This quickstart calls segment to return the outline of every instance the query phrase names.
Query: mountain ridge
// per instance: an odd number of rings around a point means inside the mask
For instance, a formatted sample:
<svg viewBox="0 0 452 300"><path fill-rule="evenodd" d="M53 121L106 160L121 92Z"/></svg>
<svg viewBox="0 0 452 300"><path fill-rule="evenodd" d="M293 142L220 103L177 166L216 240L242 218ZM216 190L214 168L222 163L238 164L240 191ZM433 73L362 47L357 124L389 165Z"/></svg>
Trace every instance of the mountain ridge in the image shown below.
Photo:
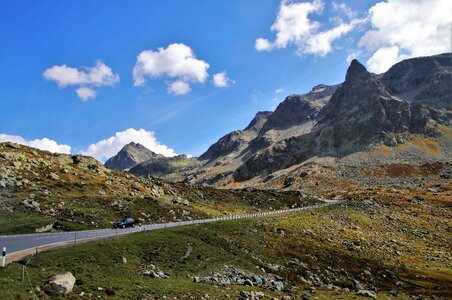
<svg viewBox="0 0 452 300"><path fill-rule="evenodd" d="M356 153L365 153L376 147L383 145L392 149L400 145L409 145L411 140L422 138L434 139L444 134L451 128L452 113L450 107L452 91L452 62L450 53L414 58L401 61L382 74L372 74L357 60L352 60L346 73L344 82L333 85L318 84L305 94L293 94L286 97L273 112L257 112L255 116L244 129L232 131L222 137L197 158L197 162L184 163L182 168L172 168L166 158L156 159L149 163L141 162L141 167L134 170L141 175L150 174L194 183L223 184L229 185L250 180L254 177L264 178L272 173L312 159L321 159L329 157L340 159ZM446 138L445 150L449 151L449 138ZM166 164L167 169L162 172L157 169Z"/></svg>

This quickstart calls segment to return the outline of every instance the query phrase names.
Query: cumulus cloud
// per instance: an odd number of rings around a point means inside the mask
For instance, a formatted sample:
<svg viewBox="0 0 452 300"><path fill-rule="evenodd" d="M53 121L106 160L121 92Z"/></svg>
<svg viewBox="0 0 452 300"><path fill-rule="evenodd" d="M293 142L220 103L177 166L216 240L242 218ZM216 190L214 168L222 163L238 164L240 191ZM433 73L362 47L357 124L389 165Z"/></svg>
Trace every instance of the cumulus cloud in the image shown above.
<svg viewBox="0 0 452 300"><path fill-rule="evenodd" d="M160 143L156 138L154 132L141 129L137 130L130 127L129 129L115 133L115 135L103 140L89 146L86 151L82 151L82 154L91 156L101 161L103 161L115 155L127 144L131 142L139 143L154 152L169 157L175 156L176 155L175 151L167 146Z"/></svg>
<svg viewBox="0 0 452 300"><path fill-rule="evenodd" d="M175 95L184 95L191 91L190 85L187 83L181 80L179 80L169 83L168 87L167 89L168 93Z"/></svg>
<svg viewBox="0 0 452 300"><path fill-rule="evenodd" d="M78 68L70 67L64 64L62 65L56 65L46 69L43 73L44 79L55 81L60 88L64 88L68 86L79 86L76 90L77 95L83 100L85 101L96 96L96 93L92 87L113 86L119 82L119 76L113 73L111 68L101 61L97 60L94 67L84 67Z"/></svg>
<svg viewBox="0 0 452 300"><path fill-rule="evenodd" d="M96 91L91 88L85 87L81 87L77 89L76 88L76 92L79 97L80 98L84 101L86 101L92 98L95 98L96 96Z"/></svg>
<svg viewBox="0 0 452 300"><path fill-rule="evenodd" d="M231 82L234 83L228 77L226 73L226 71L222 71L213 75L213 79L212 82L214 86L222 88L223 87L227 87Z"/></svg>
<svg viewBox="0 0 452 300"><path fill-rule="evenodd" d="M20 144L52 152L57 153L64 153L69 154L71 150L70 146L62 144L58 144L56 141L46 138L31 140L26 140L20 136L14 135L0 134L0 142L11 142Z"/></svg>
<svg viewBox="0 0 452 300"><path fill-rule="evenodd" d="M402 59L403 59L403 56L399 55L399 49L396 45L391 47L387 47L378 49L369 59L367 63L368 68L373 72L378 73L382 73L386 71L393 65Z"/></svg>
<svg viewBox="0 0 452 300"><path fill-rule="evenodd" d="M389 0L380 2L371 7L369 11L369 20L373 29L366 32L360 40L359 45L364 48L372 54L367 63L370 70L379 73L386 71L391 65L399 61L410 57L431 55L451 51L451 36L452 2L448 0L415 0L410 1L402 0Z"/></svg>
<svg viewBox="0 0 452 300"><path fill-rule="evenodd" d="M327 54L332 51L332 45L333 41L339 38L345 34L351 31L357 24L363 22L360 20L353 20L349 23L342 23L335 27L326 31L318 33L309 37L306 42L297 50L303 54L313 54L321 56L325 56Z"/></svg>
<svg viewBox="0 0 452 300"><path fill-rule="evenodd" d="M264 38L258 38L255 42L255 47L257 51L268 51L277 48L285 48L291 45L296 46L298 55L304 55L311 54L319 56L324 56L332 51L332 43L339 38L351 31L358 24L364 21L360 19L353 19L347 23L338 18L338 25L326 30L321 30L321 23L311 19L310 15L314 13L320 14L324 7L323 1L318 0L311 2L304 2L298 3L296 2L282 1L279 10L275 23L271 26L271 30L276 32L276 39L272 42ZM336 9L345 9L346 5L340 5L336 4Z"/></svg>
<svg viewBox="0 0 452 300"><path fill-rule="evenodd" d="M268 51L272 49L272 45L267 39L263 38L257 38L255 42L255 47L257 51Z"/></svg>
<svg viewBox="0 0 452 300"><path fill-rule="evenodd" d="M184 82L189 88L189 83L195 82L204 83L208 76L208 72L209 64L203 60L197 59L192 49L187 45L180 43L174 43L165 48L161 47L154 51L152 50L147 50L142 52L137 56L137 60L133 70L134 86L144 86L147 77L152 79L157 78L164 77L176 79L176 81L171 83L168 91L171 92L174 90L170 87L176 83L177 85L182 86L179 82Z"/></svg>

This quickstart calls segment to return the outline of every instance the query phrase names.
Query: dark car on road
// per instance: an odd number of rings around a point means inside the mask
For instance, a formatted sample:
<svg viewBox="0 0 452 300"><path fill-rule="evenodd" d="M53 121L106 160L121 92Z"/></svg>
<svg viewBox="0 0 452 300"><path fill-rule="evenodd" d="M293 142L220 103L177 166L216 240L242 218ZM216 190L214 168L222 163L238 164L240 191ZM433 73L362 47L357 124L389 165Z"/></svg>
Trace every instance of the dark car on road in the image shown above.
<svg viewBox="0 0 452 300"><path fill-rule="evenodd" d="M118 221L117 221L113 224L113 228L122 228L133 227L135 226L135 222L134 219L130 218L131 217L127 217L122 219Z"/></svg>

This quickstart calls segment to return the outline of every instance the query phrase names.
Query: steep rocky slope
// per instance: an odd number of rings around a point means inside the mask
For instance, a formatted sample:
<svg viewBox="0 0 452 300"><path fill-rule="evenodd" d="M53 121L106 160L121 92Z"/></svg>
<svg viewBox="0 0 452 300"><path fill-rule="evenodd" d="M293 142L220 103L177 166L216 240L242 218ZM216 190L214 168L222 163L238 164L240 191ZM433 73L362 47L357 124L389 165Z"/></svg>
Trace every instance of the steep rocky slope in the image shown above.
<svg viewBox="0 0 452 300"><path fill-rule="evenodd" d="M414 58L405 60L395 65L385 73L380 76L382 82L390 93L400 97L410 102L425 104L431 107L440 109L444 108L448 109L452 109L452 58L450 53L435 55L437 56Z"/></svg>
<svg viewBox="0 0 452 300"><path fill-rule="evenodd" d="M255 154L236 170L235 179L241 181L260 175L266 175L277 170L283 169L302 162L314 156L321 157L329 156L336 157L341 157L368 149L371 145L383 143L389 146L394 146L415 134L422 134L426 136L434 136L438 134L439 124L447 124L447 116L439 111L416 103L410 103L389 93L376 75L371 74L358 61L354 60L348 69L345 82L336 90L328 104L318 113L321 117L309 133L287 139L271 145L264 150Z"/></svg>
<svg viewBox="0 0 452 300"><path fill-rule="evenodd" d="M105 162L105 166L111 169L115 169L122 170L128 169L134 166L139 163L143 162L152 158L163 157L163 155L159 155L151 151L142 145L141 144L132 142L126 145L114 156L110 158Z"/></svg>
<svg viewBox="0 0 452 300"><path fill-rule="evenodd" d="M312 89L308 94L289 95L283 102L279 104L275 111L269 116L267 122L262 126L262 130L259 134L262 135L270 130L278 130L287 129L297 125L300 125L311 120L315 120L319 112L329 101L332 95L340 85L329 86L321 84L314 87Z"/></svg>
<svg viewBox="0 0 452 300"><path fill-rule="evenodd" d="M267 121L272 112L258 112L251 122L244 130L240 130L234 131L220 138L218 142L209 147L207 151L199 157L199 160L209 163L221 157L230 157L232 158L241 154L241 153L248 145L248 143L258 136L261 129Z"/></svg>

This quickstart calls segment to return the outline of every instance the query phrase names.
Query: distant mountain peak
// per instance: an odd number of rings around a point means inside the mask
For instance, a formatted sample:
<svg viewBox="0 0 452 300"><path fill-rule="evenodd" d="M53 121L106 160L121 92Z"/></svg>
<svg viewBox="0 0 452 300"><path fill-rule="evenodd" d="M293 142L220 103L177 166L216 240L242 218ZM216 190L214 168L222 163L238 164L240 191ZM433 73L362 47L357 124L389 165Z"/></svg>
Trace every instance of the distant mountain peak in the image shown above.
<svg viewBox="0 0 452 300"><path fill-rule="evenodd" d="M105 166L112 169L118 169L122 170L131 168L137 164L158 156L160 156L148 149L144 146L139 143L131 142L123 147L116 155L110 158L105 162Z"/></svg>

